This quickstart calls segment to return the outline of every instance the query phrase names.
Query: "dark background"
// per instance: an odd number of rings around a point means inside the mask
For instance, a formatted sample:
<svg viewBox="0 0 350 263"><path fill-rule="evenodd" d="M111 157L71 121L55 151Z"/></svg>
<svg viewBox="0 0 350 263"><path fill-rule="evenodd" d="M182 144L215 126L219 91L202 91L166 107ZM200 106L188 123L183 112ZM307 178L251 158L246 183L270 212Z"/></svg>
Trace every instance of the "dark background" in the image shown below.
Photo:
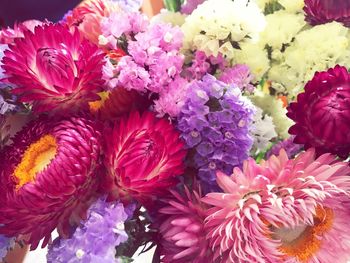
<svg viewBox="0 0 350 263"><path fill-rule="evenodd" d="M30 19L35 19L40 20L47 19L55 22L59 20L63 17L65 13L75 7L81 0L0 0L0 26L13 26L14 22L21 22Z"/></svg>

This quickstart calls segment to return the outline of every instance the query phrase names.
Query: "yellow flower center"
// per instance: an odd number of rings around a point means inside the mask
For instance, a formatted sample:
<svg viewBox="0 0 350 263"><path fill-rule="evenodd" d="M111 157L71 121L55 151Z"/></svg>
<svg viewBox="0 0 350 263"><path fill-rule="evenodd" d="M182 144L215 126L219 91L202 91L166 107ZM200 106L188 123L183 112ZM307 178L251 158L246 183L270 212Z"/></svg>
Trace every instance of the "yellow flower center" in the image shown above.
<svg viewBox="0 0 350 263"><path fill-rule="evenodd" d="M316 209L316 214L314 217L314 223L312 226L308 225L300 225L292 229L283 227L279 228L274 227L270 225L270 228L272 232L271 238L277 240L281 240L282 244L279 249L285 255L291 257L297 258L301 262L308 262L316 252L320 249L322 240L320 239L325 233L331 229L333 222L334 215L332 210L328 208L323 208L319 206Z"/></svg>
<svg viewBox="0 0 350 263"><path fill-rule="evenodd" d="M21 162L17 166L14 172L14 176L18 179L17 189L27 183L32 182L37 174L45 169L50 163L55 156L57 152L57 145L55 137L51 135L45 135L35 142L30 145L23 154Z"/></svg>
<svg viewBox="0 0 350 263"><path fill-rule="evenodd" d="M101 92L97 94L99 95L101 99L96 101L89 102L89 106L91 113L95 113L103 106L105 102L109 97L110 92Z"/></svg>

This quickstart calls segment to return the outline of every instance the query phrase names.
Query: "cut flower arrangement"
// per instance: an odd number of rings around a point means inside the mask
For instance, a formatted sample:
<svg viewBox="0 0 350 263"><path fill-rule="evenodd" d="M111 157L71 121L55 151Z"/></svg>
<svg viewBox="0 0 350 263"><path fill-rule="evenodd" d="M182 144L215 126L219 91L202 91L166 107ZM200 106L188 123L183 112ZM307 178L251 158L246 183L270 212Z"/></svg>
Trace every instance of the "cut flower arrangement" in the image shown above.
<svg viewBox="0 0 350 263"><path fill-rule="evenodd" d="M57 22L31 20L0 30L0 261L16 243L29 245L31 249L48 246L47 263L132 262L132 257L141 246L143 252L155 247L153 262L176 263L192 262L197 263L274 263L278 262L345 263L350 260L350 171L348 160L350 152L350 12L350 1L316 0L209 0L165 0L166 9L151 19L138 11L142 1L93 0L84 2ZM60 236L53 240L52 232L56 230Z"/></svg>

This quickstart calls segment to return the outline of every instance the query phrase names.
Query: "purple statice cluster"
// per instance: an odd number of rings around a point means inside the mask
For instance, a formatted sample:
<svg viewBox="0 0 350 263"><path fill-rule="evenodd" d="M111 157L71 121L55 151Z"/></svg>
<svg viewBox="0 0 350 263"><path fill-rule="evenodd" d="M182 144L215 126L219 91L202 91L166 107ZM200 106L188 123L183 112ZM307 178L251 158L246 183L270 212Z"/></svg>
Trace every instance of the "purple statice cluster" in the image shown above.
<svg viewBox="0 0 350 263"><path fill-rule="evenodd" d="M169 24L157 24L149 27L147 31L135 35L135 41L128 41L128 53L131 55L122 57L117 66L119 85L129 89L135 89L143 92L148 91L159 94L166 91L169 85L174 79L180 75L185 57L179 52L183 42L183 34L179 27L173 27Z"/></svg>
<svg viewBox="0 0 350 263"><path fill-rule="evenodd" d="M80 225L75 231L73 235L70 239L66 239L58 238L49 246L49 250L47 256L47 261L50 263L82 262L91 263L99 262L110 263L115 263L116 246L128 240L128 236L125 230L124 223L132 214L134 209L133 207L124 208L123 204L119 203L106 203L104 197L92 205L88 211L88 219Z"/></svg>
<svg viewBox="0 0 350 263"><path fill-rule="evenodd" d="M278 156L281 150L283 149L285 150L287 154L289 159L291 159L293 158L302 150L303 146L299 144L295 144L293 141L295 137L296 136L290 136L289 138L279 142L274 145L266 154L266 159L270 158L273 155Z"/></svg>
<svg viewBox="0 0 350 263"><path fill-rule="evenodd" d="M187 146L193 152L190 152L191 160L189 164L198 170L198 176L205 192L218 190L216 183L216 171L220 170L228 174L232 174L233 168L242 166L244 160L248 159L253 140L249 133L249 127L252 122L255 109L249 100L243 97L240 89L233 85L229 85L216 79L216 78L210 75L205 75L202 80L192 82L188 88L187 98L185 104L178 117L178 129L182 132L182 136Z"/></svg>
<svg viewBox="0 0 350 263"><path fill-rule="evenodd" d="M15 242L14 239L15 238L9 238L5 236L1 235L0 236L0 262L2 262L2 259L6 256L8 251L13 247Z"/></svg>
<svg viewBox="0 0 350 263"><path fill-rule="evenodd" d="M183 74L190 80L194 79L198 80L202 79L204 75L208 74L215 75L217 71L222 71L227 66L227 62L220 52L217 57L212 55L208 56L202 51L197 51L194 53L194 57L192 61L191 60L191 65L185 70Z"/></svg>

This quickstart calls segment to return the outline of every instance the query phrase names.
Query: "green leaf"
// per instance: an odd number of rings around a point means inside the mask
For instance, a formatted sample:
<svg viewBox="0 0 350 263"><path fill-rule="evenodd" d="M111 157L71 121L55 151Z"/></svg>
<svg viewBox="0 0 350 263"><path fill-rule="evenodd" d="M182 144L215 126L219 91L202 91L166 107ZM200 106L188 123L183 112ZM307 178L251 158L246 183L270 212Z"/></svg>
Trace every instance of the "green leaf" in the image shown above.
<svg viewBox="0 0 350 263"><path fill-rule="evenodd" d="M164 4L167 10L168 8L168 10L173 12L177 12L181 9L181 5L183 1L183 0L164 0Z"/></svg>
<svg viewBox="0 0 350 263"><path fill-rule="evenodd" d="M265 15L271 14L277 11L284 9L284 8L278 1L274 0L266 4L264 12Z"/></svg>

